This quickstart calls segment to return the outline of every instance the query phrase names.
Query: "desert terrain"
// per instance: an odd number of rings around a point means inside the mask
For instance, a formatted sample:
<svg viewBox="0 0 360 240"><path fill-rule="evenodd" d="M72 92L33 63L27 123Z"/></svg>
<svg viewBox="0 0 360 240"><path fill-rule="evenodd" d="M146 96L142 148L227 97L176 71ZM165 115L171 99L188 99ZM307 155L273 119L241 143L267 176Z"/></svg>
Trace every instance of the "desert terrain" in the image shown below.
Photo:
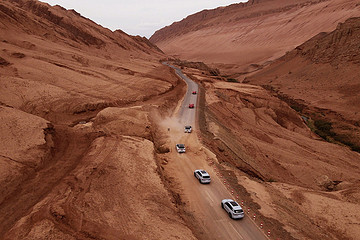
<svg viewBox="0 0 360 240"><path fill-rule="evenodd" d="M288 1L289 6L279 9L276 1L256 1L198 13L159 31L152 36L151 41L157 44L164 52L188 61L173 61L189 76L199 84L202 95L199 106L199 123L201 142L216 155L215 165L256 213L264 223L273 224L271 232L281 239L359 239L359 182L358 178L359 172L359 111L360 103L358 94L359 76L359 18L350 16L359 16L358 4L353 1L313 1L302 4ZM239 18L236 29L216 31L217 27L224 29L232 27L226 17L244 13L249 14ZM228 41L237 35L245 41L236 46ZM240 24L248 26L250 21L260 23L245 32ZM291 31L282 24L282 19L287 19L287 25L293 25ZM270 21L272 13L279 21ZM250 10L260 13L251 15ZM244 55L247 50L254 54ZM251 32L256 32L252 37L248 37ZM296 17L286 18L296 13Z"/></svg>
<svg viewBox="0 0 360 240"><path fill-rule="evenodd" d="M130 36L120 31L113 32L98 25L74 11L68 11L58 6L52 7L37 1L1 1L0 6L0 87L0 140L1 144L0 151L0 239L196 239L179 214L173 197L166 188L159 173L155 153L158 147L155 143L153 118L172 111L183 94L185 85L169 68L159 63L164 54L144 38Z"/></svg>
<svg viewBox="0 0 360 240"><path fill-rule="evenodd" d="M350 0L252 0L245 3L241 3L215 9L202 11L189 16L180 21L176 22L157 31L151 36L150 40L166 53L178 58L190 61L200 61L224 71L224 74L232 74L237 77L258 69L259 65L265 64L278 58L319 33L333 31L339 23L351 17L360 16L360 6L358 1Z"/></svg>
<svg viewBox="0 0 360 240"><path fill-rule="evenodd" d="M0 6L0 239L235 239L358 239L360 232L360 154L352 147L336 140L332 134L325 138L311 128L318 115L325 116L321 120L331 121L333 128L352 138L354 145L358 140L358 60L358 19L345 20L359 13L359 4L346 0L300 1L260 0L199 13L186 18L201 25L173 24L186 31L185 36L170 29L160 40L153 41L137 36L130 36L120 30L113 32L83 17L77 12L31 0L2 0ZM243 205L246 215L242 221L233 221L219 206L223 198L233 198ZM202 36L213 36L213 42L223 39L228 51L219 50L208 55L190 48L197 41L201 45ZM254 38L252 45L239 37L243 33L229 30L234 20L238 24L261 23L247 39ZM195 169L205 169L211 174L212 184L200 185L192 174ZM179 155L173 146L181 141L187 146L186 154ZM181 50L177 37L194 36ZM234 61L245 48L252 57ZM232 45L226 44L228 33L241 42ZM179 56L187 60L200 60L210 64L177 60L167 54ZM188 124L193 126L193 133L185 134L182 127ZM219 16L232 23L225 27L217 20ZM260 32L269 34L269 41L257 38ZM176 71L162 62L166 59L168 63L180 67ZM295 29L291 37L284 37L291 29ZM195 103L195 109L188 109L188 103ZM307 41L311 36L331 30ZM194 81L186 79L179 69ZM191 20L203 19L207 24Z"/></svg>
<svg viewBox="0 0 360 240"><path fill-rule="evenodd" d="M318 134L328 140L342 143L359 152L360 148L359 122L360 98L358 93L360 89L359 50L360 34L359 30L360 24L360 18L352 18L342 23L340 23L334 31L327 33L321 33L288 53L261 71L253 75L246 78L245 82L263 86L283 100L288 102L290 106L308 119L312 119L316 125L323 125L323 131ZM308 121L308 125L313 124ZM325 125L329 127L325 130Z"/></svg>

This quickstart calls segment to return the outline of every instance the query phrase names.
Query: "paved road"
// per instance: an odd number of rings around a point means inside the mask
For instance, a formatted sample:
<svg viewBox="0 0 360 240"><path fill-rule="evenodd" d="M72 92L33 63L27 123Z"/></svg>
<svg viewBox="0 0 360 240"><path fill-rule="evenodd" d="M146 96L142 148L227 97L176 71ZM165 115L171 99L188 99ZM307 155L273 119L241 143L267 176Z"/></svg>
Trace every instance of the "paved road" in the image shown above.
<svg viewBox="0 0 360 240"><path fill-rule="evenodd" d="M163 63L166 65L174 69L175 69L176 74L184 80L188 86L187 91L184 97L183 102L178 112L178 116L180 121L183 125L189 125L194 126L195 124L196 111L197 103L197 95L193 95L192 92L194 91L198 92L198 84L193 81L183 74L181 70L169 64ZM195 105L195 109L189 109L188 107L191 103Z"/></svg>
<svg viewBox="0 0 360 240"><path fill-rule="evenodd" d="M181 131L180 136L175 136L174 139L179 139L188 146L185 154L178 154L174 151L174 159L172 167L177 176L178 181L180 181L184 194L183 198L187 201L188 210L196 217L201 226L200 232L209 239L225 239L229 240L233 239L254 240L264 240L268 239L264 234L261 229L257 227L251 219L247 216L241 220L234 220L230 219L225 211L221 207L221 200L227 198L233 198L228 189L224 186L223 182L205 160L206 156L203 151L196 150L201 146L197 138L196 134L186 134ZM196 110L197 104L197 95L193 95L191 91L198 91L198 85L182 73L178 68L168 65L174 69L177 75L181 77L187 84L188 88L181 107L178 112L178 117L181 123L185 125L195 125ZM193 176L194 169L206 169L210 174L212 178L211 184L205 185L200 184ZM188 109L188 103L195 103L195 109Z"/></svg>

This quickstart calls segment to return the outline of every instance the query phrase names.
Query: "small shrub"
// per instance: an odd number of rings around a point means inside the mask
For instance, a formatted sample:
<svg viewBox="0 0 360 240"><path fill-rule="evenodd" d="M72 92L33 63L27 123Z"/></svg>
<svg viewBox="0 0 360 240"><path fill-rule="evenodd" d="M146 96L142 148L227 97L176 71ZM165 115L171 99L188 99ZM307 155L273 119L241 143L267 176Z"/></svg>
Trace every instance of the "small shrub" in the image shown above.
<svg viewBox="0 0 360 240"><path fill-rule="evenodd" d="M314 124L314 121L311 119L309 119L306 123L308 127L309 127L312 132L315 132L316 128Z"/></svg>
<svg viewBox="0 0 360 240"><path fill-rule="evenodd" d="M315 133L319 135L321 137L326 140L329 140L326 138L330 137L334 137L336 135L335 133L331 131L332 127L332 123L321 119L320 120L316 120L314 121L314 125L316 128Z"/></svg>
<svg viewBox="0 0 360 240"><path fill-rule="evenodd" d="M239 81L237 79L231 78L227 78L227 82L234 82L238 83Z"/></svg>
<svg viewBox="0 0 360 240"><path fill-rule="evenodd" d="M276 182L276 180L272 178L270 178L269 177L268 182Z"/></svg>
<svg viewBox="0 0 360 240"><path fill-rule="evenodd" d="M360 146L357 145L352 142L350 137L346 135L336 135L334 138L336 141L341 143L349 147L353 151L359 152L360 154Z"/></svg>
<svg viewBox="0 0 360 240"><path fill-rule="evenodd" d="M303 110L304 109L303 106L297 105L291 105L290 107L296 111L297 112L301 113Z"/></svg>

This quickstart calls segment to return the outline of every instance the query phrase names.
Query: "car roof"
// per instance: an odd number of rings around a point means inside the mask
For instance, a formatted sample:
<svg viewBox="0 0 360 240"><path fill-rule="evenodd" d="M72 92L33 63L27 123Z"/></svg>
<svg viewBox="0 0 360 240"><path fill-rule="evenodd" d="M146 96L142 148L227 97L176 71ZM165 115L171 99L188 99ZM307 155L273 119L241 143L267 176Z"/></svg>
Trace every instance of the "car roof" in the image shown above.
<svg viewBox="0 0 360 240"><path fill-rule="evenodd" d="M198 171L202 173L202 175L209 175L205 170L201 169L197 169L197 170L194 171L196 172Z"/></svg>
<svg viewBox="0 0 360 240"><path fill-rule="evenodd" d="M236 202L232 200L232 201L229 202L232 206L234 210L241 210L242 209L240 205Z"/></svg>
<svg viewBox="0 0 360 240"><path fill-rule="evenodd" d="M242 209L241 207L238 203L231 199L223 199L222 202L225 203L229 202L233 207L233 208L237 210Z"/></svg>

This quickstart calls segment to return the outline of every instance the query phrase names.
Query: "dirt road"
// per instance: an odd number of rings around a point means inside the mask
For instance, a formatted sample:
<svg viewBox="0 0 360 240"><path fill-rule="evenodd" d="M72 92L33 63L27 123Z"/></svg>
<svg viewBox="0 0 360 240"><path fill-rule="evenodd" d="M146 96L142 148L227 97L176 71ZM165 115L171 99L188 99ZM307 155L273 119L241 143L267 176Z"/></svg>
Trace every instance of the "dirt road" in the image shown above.
<svg viewBox="0 0 360 240"><path fill-rule="evenodd" d="M183 132L184 125L190 125L195 126L196 109L197 103L197 95L193 95L191 91L198 91L198 85L182 74L180 69L173 67L178 75L187 83L188 89L181 106L178 111L177 116L172 120L177 122L177 127L170 131L170 140L172 148L168 156L170 160L167 168L179 184L186 204L186 210L192 214L197 219L201 229L196 229L197 234L202 238L211 239L257 239L255 240L267 239L263 233L252 221L247 215L241 220L233 220L229 218L227 214L221 207L221 200L227 198L234 198L213 169L209 164L212 161L216 161L216 157L208 150L203 147L198 140L196 130L191 134L187 134ZM207 185L201 185L193 175L194 169L204 169L209 172L212 178L211 184ZM187 152L184 154L178 154L175 149L175 143L185 143ZM195 104L195 109L188 109L189 102Z"/></svg>

